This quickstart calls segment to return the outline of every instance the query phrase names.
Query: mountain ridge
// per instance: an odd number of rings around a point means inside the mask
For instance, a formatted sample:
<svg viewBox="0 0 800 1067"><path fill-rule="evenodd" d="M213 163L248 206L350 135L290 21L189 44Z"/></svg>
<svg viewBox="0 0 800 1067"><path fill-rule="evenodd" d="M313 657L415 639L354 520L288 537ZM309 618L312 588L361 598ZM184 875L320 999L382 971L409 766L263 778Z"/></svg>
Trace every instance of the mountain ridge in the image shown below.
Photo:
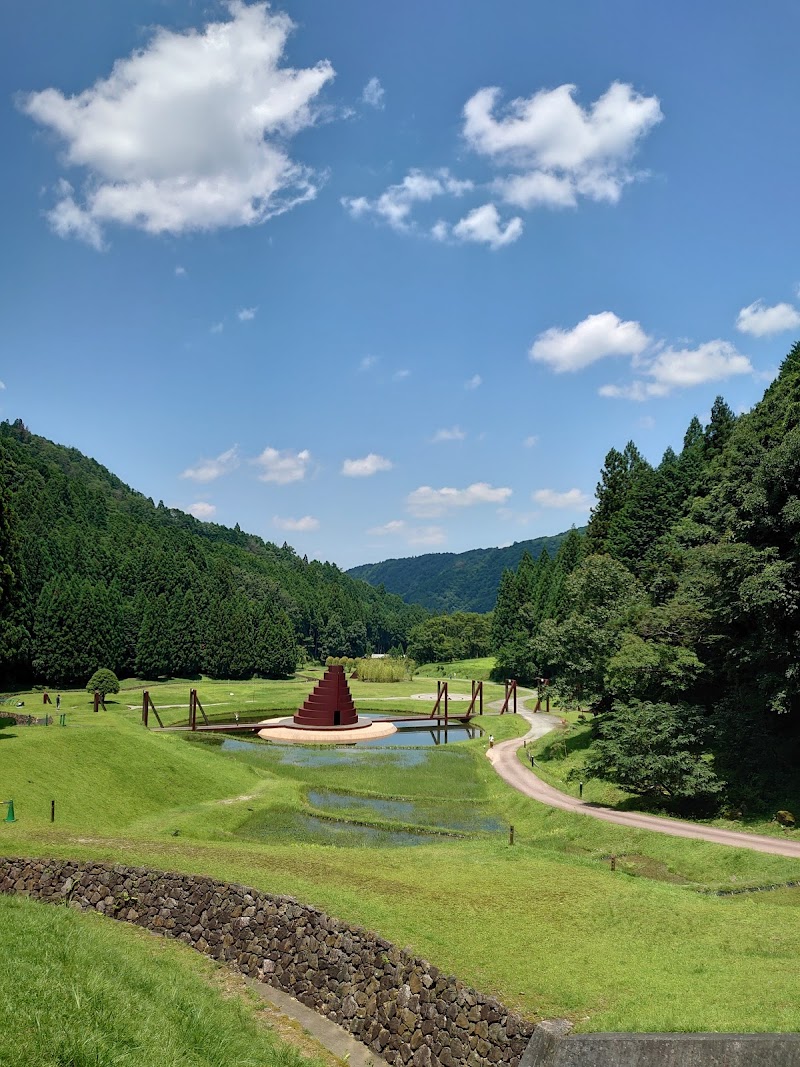
<svg viewBox="0 0 800 1067"><path fill-rule="evenodd" d="M364 564L348 569L345 573L401 597L406 604L416 604L438 613L461 611L487 612L493 609L502 572L508 568L515 569L526 550L536 560L545 549L552 558L569 531L520 541L501 548L477 548L458 553L444 552L392 558L370 564Z"/></svg>

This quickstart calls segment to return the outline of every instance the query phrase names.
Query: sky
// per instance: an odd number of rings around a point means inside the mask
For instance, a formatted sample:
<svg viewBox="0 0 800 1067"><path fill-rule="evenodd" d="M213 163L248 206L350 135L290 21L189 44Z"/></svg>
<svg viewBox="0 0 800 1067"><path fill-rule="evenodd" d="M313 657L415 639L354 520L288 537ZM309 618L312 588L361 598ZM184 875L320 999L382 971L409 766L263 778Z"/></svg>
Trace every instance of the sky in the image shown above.
<svg viewBox="0 0 800 1067"><path fill-rule="evenodd" d="M689 2L456 0L389 5L369 0L203 3L190 0L28 0L0 6L0 233L0 419L22 419L32 431L83 451L152 499L346 567L392 557L508 544L586 523L605 453L633 439L652 463L680 443L693 414L705 421L718 394L740 413L756 403L800 332L799 189L800 5L791 0Z"/></svg>

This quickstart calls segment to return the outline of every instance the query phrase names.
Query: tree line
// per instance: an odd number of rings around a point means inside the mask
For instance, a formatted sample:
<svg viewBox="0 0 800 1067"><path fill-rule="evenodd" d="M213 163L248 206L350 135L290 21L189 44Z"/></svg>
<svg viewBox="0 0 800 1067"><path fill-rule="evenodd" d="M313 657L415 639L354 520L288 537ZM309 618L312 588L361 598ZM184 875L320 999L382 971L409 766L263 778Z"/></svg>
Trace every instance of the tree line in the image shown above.
<svg viewBox="0 0 800 1067"><path fill-rule="evenodd" d="M604 778L680 809L726 810L735 815L761 810L796 793L800 743L800 346L795 344L759 405L737 418L722 398L715 400L707 425L692 418L679 453L668 448L658 465L648 463L633 442L606 455L587 532L566 540L555 559L525 560L501 579L492 632L500 672L530 683L547 676L561 700L594 711L593 742L582 774Z"/></svg>
<svg viewBox="0 0 800 1067"><path fill-rule="evenodd" d="M407 646L409 630L428 613L349 577L332 564L301 559L287 543L280 547L236 528L202 522L133 491L103 467L74 449L64 448L33 434L19 421L0 423L0 683L39 681L55 686L82 684L100 666L120 675L160 676L275 677L291 674L300 659L363 655Z"/></svg>

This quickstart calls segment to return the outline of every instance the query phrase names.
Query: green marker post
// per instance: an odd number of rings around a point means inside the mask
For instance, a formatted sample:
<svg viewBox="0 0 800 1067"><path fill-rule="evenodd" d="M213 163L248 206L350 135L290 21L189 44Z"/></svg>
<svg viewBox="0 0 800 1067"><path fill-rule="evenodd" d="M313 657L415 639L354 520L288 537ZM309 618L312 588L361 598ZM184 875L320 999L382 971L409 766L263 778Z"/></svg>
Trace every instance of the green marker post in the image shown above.
<svg viewBox="0 0 800 1067"><path fill-rule="evenodd" d="M7 822L15 822L16 820L15 816L14 803L13 799L7 801L1 802L7 805L8 809L6 817L4 821Z"/></svg>

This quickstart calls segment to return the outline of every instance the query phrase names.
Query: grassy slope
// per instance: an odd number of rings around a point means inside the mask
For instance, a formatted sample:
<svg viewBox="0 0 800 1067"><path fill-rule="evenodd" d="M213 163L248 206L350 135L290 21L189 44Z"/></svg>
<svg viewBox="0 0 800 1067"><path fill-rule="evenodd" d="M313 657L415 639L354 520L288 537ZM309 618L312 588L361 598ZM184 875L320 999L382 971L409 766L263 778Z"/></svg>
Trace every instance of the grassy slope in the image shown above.
<svg viewBox="0 0 800 1067"><path fill-rule="evenodd" d="M284 766L271 746L228 756L213 744L147 733L120 704L106 715L71 709L68 728L11 728L0 745L0 791L15 796L20 822L0 825L2 852L97 857L201 872L295 895L346 919L375 929L535 1017L568 1014L584 1029L653 1029L790 1030L800 1028L800 986L790 963L800 952L800 929L787 920L798 901L794 892L721 899L692 891L698 886L738 886L800 879L800 862L624 829L545 808L513 792L490 769L480 740L432 750L416 767L389 751L351 754L332 767ZM421 798L451 810L455 800L516 827L516 845L509 848L506 831L403 849L324 846L280 826L286 815L309 809L307 791L324 788L381 796ZM277 825L270 842L244 839L236 832L259 812ZM610 854L644 857L649 879L607 869ZM511 716L484 720L498 740L520 733L525 724ZM52 828L48 822L50 794L57 796L59 818ZM418 679L399 695L429 690L432 684ZM395 686L363 686L375 695L395 692ZM241 701L247 686L225 682ZM690 885L673 885L658 878L680 878Z"/></svg>
<svg viewBox="0 0 800 1067"><path fill-rule="evenodd" d="M6 1067L89 1067L175 1067L188 1064L204 1067L309 1067L311 1062L277 1039L265 1028L249 998L225 996L219 979L224 972L192 950L119 923L105 921L98 916L37 904L22 898L0 898L0 1062Z"/></svg>

